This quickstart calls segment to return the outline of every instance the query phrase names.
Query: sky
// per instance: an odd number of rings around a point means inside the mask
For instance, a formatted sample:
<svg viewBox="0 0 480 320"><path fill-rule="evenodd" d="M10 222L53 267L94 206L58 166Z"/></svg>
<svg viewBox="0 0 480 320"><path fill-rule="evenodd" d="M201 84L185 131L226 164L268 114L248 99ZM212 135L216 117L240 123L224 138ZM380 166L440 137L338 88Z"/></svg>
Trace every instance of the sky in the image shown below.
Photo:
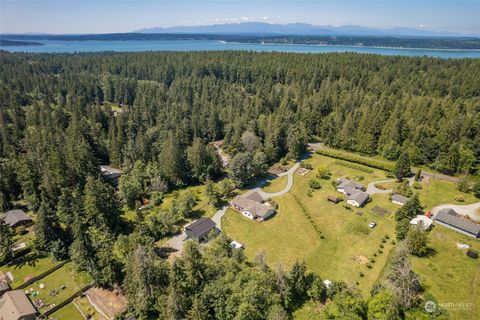
<svg viewBox="0 0 480 320"><path fill-rule="evenodd" d="M127 32L150 27L163 27L183 25L202 25L224 23L233 23L249 21L260 21L272 23L309 23L315 25L359 25L367 27L382 28L405 27L422 28L430 30L455 32L465 34L480 34L480 0L418 0L414 1L402 0L338 0L334 1L330 0L207 0L0 0L0 33L54 33L58 34L77 33L100 33Z"/></svg>

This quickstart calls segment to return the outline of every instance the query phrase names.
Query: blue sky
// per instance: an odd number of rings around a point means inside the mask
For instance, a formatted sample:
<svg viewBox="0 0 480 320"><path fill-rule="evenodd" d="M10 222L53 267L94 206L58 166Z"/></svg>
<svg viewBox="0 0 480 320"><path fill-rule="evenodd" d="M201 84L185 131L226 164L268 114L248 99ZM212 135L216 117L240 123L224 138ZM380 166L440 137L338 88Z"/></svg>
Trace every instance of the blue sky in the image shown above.
<svg viewBox="0 0 480 320"><path fill-rule="evenodd" d="M273 23L283 23L302 22L318 25L359 25L378 28L411 27L440 31L450 31L469 34L480 34L480 0L453 1L445 0L419 0L415 1L399 0L353 0L262 0L208 0L65 0L0 0L0 32L5 33L41 32L50 33L91 33L128 32L146 27L184 25L196 25L250 21L263 21Z"/></svg>

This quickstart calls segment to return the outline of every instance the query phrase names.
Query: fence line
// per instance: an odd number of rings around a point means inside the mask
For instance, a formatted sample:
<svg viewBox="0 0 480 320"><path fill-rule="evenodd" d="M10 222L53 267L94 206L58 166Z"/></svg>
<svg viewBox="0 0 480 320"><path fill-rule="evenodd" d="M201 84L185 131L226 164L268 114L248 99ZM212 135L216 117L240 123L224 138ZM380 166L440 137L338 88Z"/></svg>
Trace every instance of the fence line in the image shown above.
<svg viewBox="0 0 480 320"><path fill-rule="evenodd" d="M23 289L35 282L43 278L56 271L62 267L71 260L66 260L57 265L41 274L37 276L36 276L17 287L14 289Z"/></svg>

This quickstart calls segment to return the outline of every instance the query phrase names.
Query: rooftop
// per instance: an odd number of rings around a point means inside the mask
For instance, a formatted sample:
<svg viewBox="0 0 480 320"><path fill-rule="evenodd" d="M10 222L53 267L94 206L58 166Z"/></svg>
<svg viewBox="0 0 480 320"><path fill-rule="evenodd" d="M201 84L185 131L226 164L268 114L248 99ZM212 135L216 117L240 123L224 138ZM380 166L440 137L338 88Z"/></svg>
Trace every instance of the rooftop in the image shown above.
<svg viewBox="0 0 480 320"><path fill-rule="evenodd" d="M6 213L4 219L6 224L10 226L12 226L21 221L31 221L31 218L22 210L11 210L7 212Z"/></svg>
<svg viewBox="0 0 480 320"><path fill-rule="evenodd" d="M211 219L207 218L201 218L197 220L186 226L185 229L190 231L197 236L202 236L206 234L212 230L217 225Z"/></svg>
<svg viewBox="0 0 480 320"><path fill-rule="evenodd" d="M4 293L0 299L0 313L2 317L1 319L8 320L16 320L26 316L36 314L36 310L28 298L22 290L15 290Z"/></svg>
<svg viewBox="0 0 480 320"><path fill-rule="evenodd" d="M454 210L449 208L446 208L441 210L435 215L434 220L439 221L452 226L469 233L476 235L476 236L480 234L480 225L470 220L468 220L460 215Z"/></svg>
<svg viewBox="0 0 480 320"><path fill-rule="evenodd" d="M409 198L403 196L398 194L396 194L392 196L392 201L394 201L404 204L407 202L408 202Z"/></svg>

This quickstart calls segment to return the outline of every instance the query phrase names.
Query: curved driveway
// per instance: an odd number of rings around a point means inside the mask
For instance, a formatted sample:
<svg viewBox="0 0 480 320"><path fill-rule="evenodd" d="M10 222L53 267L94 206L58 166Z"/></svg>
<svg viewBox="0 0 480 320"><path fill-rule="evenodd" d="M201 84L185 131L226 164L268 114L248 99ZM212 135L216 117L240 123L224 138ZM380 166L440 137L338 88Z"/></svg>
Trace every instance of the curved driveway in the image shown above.
<svg viewBox="0 0 480 320"><path fill-rule="evenodd" d="M366 193L371 194L369 195L378 194L387 194L393 191L392 189L384 190L379 189L374 185L381 183L385 183L394 182L397 180L381 180L377 181L374 181L368 184L367 186ZM411 186L412 186L414 182L414 177L412 177L408 179L410 187Z"/></svg>
<svg viewBox="0 0 480 320"><path fill-rule="evenodd" d="M295 171L299 168L300 164L301 161L299 161L287 171L277 175L279 176L277 177L282 177L286 175L288 180L287 179L287 184L285 188L280 191L272 193L269 193L264 191L259 187L255 188L254 190L258 192L262 197L262 198L266 200L271 198L280 196L285 194L289 192L291 189L293 185L293 175Z"/></svg>

